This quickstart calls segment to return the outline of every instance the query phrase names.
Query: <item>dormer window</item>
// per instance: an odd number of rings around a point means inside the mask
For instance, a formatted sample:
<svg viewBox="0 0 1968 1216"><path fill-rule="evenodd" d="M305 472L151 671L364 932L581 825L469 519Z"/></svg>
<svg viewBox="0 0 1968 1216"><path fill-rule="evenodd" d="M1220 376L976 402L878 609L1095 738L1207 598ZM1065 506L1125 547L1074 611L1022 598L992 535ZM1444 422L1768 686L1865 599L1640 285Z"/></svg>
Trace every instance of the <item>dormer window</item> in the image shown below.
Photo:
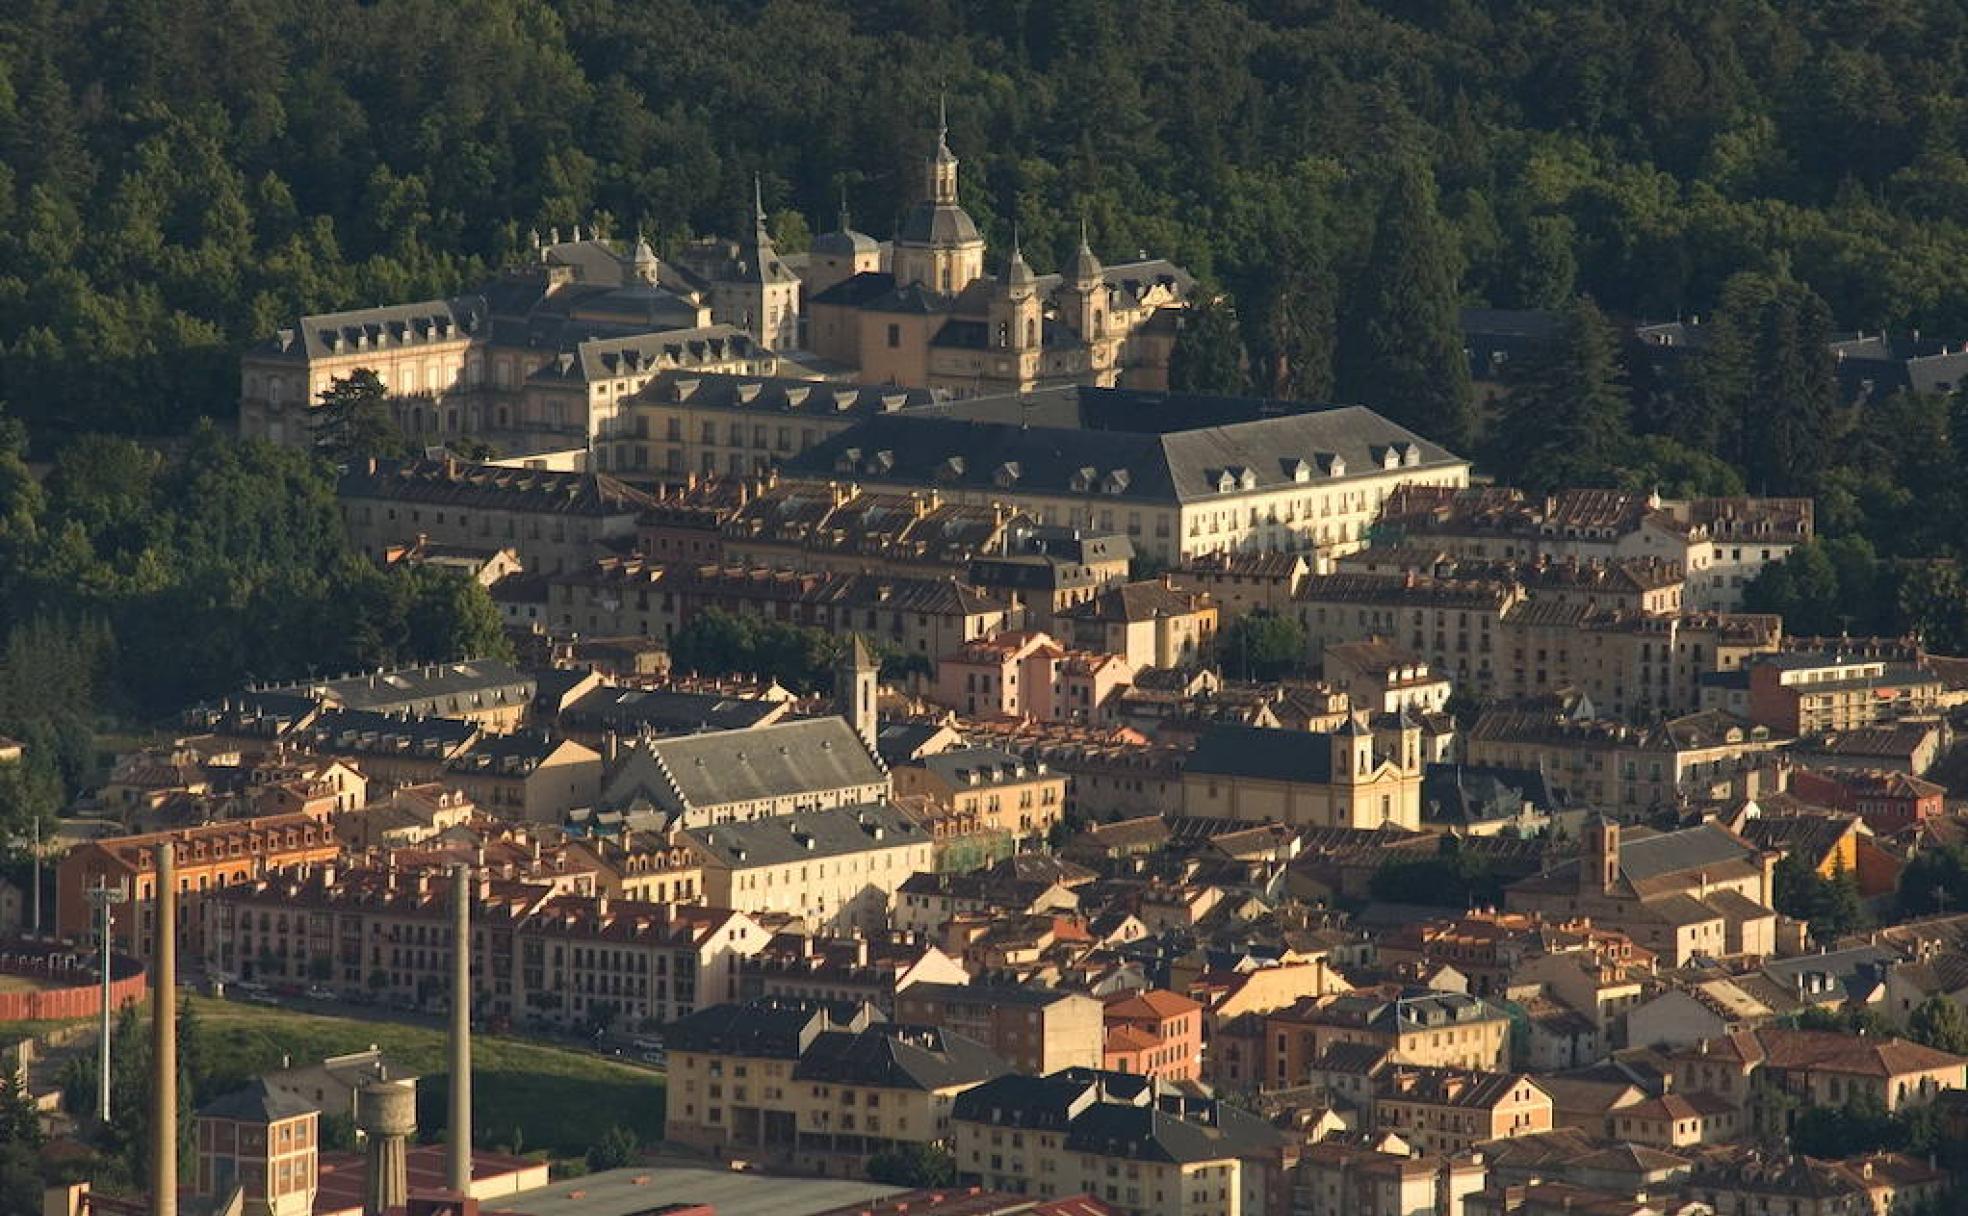
<svg viewBox="0 0 1968 1216"><path fill-rule="evenodd" d="M1296 483L1304 483L1310 481L1313 470L1312 464L1303 459L1297 459L1291 466L1291 472L1292 480Z"/></svg>
<svg viewBox="0 0 1968 1216"><path fill-rule="evenodd" d="M1022 470L1018 462L1008 461L999 465L993 473L994 484L1002 488L1008 488L1014 485L1021 475Z"/></svg>
<svg viewBox="0 0 1968 1216"><path fill-rule="evenodd" d="M1084 466L1074 471L1070 479L1070 488L1076 492L1088 492L1094 487L1097 477L1097 470L1090 466Z"/></svg>
<svg viewBox="0 0 1968 1216"><path fill-rule="evenodd" d="M1129 486L1132 477L1126 468L1120 468L1109 471L1102 481L1102 487L1104 492L1111 495L1119 495L1125 493Z"/></svg>

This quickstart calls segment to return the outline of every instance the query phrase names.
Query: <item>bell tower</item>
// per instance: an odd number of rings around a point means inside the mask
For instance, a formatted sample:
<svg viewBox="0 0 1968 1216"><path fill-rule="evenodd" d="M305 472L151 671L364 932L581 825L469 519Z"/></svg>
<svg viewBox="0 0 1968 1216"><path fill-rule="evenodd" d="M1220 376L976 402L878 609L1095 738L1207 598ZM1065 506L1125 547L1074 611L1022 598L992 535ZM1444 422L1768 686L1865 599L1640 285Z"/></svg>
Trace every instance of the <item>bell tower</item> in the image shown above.
<svg viewBox="0 0 1968 1216"><path fill-rule="evenodd" d="M835 671L835 698L838 711L849 723L873 753L876 749L878 720L879 663L869 650L859 633L855 633L837 664Z"/></svg>

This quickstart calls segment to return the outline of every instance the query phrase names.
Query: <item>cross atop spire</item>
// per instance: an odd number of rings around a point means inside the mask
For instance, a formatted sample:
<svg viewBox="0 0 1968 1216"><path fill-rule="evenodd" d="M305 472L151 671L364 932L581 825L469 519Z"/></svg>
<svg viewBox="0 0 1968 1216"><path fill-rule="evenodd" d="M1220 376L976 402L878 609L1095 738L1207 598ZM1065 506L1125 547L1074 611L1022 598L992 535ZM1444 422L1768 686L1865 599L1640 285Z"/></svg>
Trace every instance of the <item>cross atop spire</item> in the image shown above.
<svg viewBox="0 0 1968 1216"><path fill-rule="evenodd" d="M848 202L848 194L844 182L840 189L840 200L838 218L838 230L844 233L851 230Z"/></svg>

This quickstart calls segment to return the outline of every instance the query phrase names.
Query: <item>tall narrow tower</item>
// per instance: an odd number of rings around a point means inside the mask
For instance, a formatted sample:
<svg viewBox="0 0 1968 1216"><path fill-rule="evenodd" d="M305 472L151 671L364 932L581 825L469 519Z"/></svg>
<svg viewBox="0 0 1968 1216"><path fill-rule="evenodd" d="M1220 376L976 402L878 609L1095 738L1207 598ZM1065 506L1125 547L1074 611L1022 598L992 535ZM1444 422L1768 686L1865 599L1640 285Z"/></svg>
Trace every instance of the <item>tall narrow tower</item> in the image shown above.
<svg viewBox="0 0 1968 1216"><path fill-rule="evenodd" d="M365 1083L356 1094L356 1126L365 1134L367 1153L363 1206L364 1216L378 1216L408 1203L407 1144L415 1129L416 1092L412 1086L380 1079Z"/></svg>
<svg viewBox="0 0 1968 1216"><path fill-rule="evenodd" d="M470 907L472 870L462 863L453 869L452 911L453 915L453 975L450 1029L450 1103L448 1137L448 1188L462 1195L469 1195L471 1180L472 1101L471 1078L471 940Z"/></svg>
<svg viewBox="0 0 1968 1216"><path fill-rule="evenodd" d="M836 668L836 684L835 697L839 712L846 719L872 752L877 747L879 663L869 650L860 634L854 633Z"/></svg>
<svg viewBox="0 0 1968 1216"><path fill-rule="evenodd" d="M158 843L155 854L156 938L153 951L152 1098L150 1184L153 1216L176 1216L178 1183L178 1129L176 1001L177 891L173 842Z"/></svg>

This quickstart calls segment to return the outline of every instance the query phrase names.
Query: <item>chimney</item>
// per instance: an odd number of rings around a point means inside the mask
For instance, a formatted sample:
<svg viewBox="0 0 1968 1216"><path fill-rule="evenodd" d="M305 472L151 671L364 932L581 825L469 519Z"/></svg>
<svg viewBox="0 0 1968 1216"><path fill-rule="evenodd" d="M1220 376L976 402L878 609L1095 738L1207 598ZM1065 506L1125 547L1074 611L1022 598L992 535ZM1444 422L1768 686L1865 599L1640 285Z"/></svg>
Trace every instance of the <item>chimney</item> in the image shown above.
<svg viewBox="0 0 1968 1216"><path fill-rule="evenodd" d="M153 952L152 1095L150 1166L151 1216L177 1216L178 1176L176 990L177 904L174 845L167 840L156 845L156 935Z"/></svg>
<svg viewBox="0 0 1968 1216"><path fill-rule="evenodd" d="M453 983L450 1026L450 1106L447 1132L448 1146L448 1187L461 1194L469 1194L471 1179L471 1051L470 1042L471 980L470 867L462 864L453 869Z"/></svg>

